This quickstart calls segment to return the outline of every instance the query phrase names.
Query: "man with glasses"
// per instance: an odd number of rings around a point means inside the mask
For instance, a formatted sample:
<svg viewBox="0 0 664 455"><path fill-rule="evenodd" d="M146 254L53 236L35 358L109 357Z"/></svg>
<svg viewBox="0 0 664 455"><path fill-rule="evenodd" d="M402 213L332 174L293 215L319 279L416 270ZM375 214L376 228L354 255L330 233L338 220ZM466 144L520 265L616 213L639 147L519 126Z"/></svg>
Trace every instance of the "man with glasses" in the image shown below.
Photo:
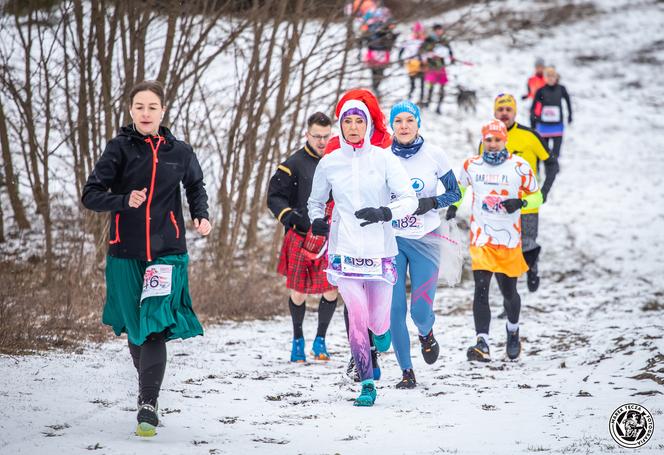
<svg viewBox="0 0 664 455"><path fill-rule="evenodd" d="M311 351L314 360L329 360L325 342L326 332L337 305L337 289L327 281L325 270L327 266L327 256L324 252L325 237L312 236L307 206L316 167L324 153L331 134L331 119L326 115L317 111L307 119L306 144L279 165L269 184L268 191L268 207L274 215L285 226L285 234L278 268L278 272L286 277L286 287L290 290L289 305L293 326L293 338L290 362L306 362L305 347L302 325L306 309L306 294L322 294L318 308L318 327Z"/></svg>

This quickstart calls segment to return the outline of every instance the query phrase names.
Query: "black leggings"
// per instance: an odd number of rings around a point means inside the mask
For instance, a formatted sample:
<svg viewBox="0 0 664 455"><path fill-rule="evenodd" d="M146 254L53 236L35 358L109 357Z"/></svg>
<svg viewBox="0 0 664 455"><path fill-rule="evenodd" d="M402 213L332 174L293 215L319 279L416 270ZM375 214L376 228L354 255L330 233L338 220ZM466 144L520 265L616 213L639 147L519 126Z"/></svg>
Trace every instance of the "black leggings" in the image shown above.
<svg viewBox="0 0 664 455"><path fill-rule="evenodd" d="M139 377L139 401L142 403L148 403L155 405L159 394L165 371L167 354L165 334L163 332L150 334L141 346L128 342L131 356Z"/></svg>
<svg viewBox="0 0 664 455"><path fill-rule="evenodd" d="M547 145L551 151L551 155L555 157L556 161L560 156L561 147L563 139L563 136L557 136L555 137L551 137L547 138Z"/></svg>
<svg viewBox="0 0 664 455"><path fill-rule="evenodd" d="M440 86L439 97L437 107L439 109L440 109L444 100L445 94L445 87L444 85L436 84L431 83L429 86L428 96L426 101L427 105L428 105L432 102L433 92L436 85Z"/></svg>
<svg viewBox="0 0 664 455"><path fill-rule="evenodd" d="M383 67L379 67L377 68L373 68L371 69L372 81L372 88L376 95L379 96L379 87L384 78L384 69Z"/></svg>
<svg viewBox="0 0 664 455"><path fill-rule="evenodd" d="M409 76L410 82L410 88L408 98L411 99L414 92L416 88L416 82L419 81L420 89L420 103L424 102L425 95L424 90L424 77L422 73L418 73L417 75L413 76Z"/></svg>
<svg viewBox="0 0 664 455"><path fill-rule="evenodd" d="M491 320L491 313L489 303L489 290L491 279L493 272L482 270L475 270L473 273L475 284L475 289L473 305L473 311L476 333L481 333L488 334ZM504 299L503 304L506 311L508 320L512 323L518 323L520 311L521 303L520 297L517 291L517 278L513 278L501 273L495 273L499 287Z"/></svg>

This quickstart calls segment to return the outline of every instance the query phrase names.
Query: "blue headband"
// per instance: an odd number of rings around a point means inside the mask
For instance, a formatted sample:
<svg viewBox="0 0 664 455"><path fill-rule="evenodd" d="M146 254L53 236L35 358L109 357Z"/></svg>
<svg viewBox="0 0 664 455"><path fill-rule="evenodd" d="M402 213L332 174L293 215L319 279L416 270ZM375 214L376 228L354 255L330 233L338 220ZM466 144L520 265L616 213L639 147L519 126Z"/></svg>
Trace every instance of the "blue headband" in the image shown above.
<svg viewBox="0 0 664 455"><path fill-rule="evenodd" d="M410 101L406 100L400 102L396 104L391 108L390 115L390 125L393 129L393 123L396 116L400 114L405 112L409 113L414 116L417 121L418 128L422 127L421 126L420 110L418 106Z"/></svg>

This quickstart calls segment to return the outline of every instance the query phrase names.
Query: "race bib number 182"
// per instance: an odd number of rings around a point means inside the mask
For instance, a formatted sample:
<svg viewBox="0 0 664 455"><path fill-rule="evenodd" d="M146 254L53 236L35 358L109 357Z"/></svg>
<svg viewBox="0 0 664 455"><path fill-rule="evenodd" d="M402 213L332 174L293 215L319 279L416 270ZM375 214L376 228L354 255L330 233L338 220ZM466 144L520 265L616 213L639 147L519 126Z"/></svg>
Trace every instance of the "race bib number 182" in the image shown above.
<svg viewBox="0 0 664 455"><path fill-rule="evenodd" d="M147 267L144 276L143 288L141 296L141 301L149 297L169 295L171 293L172 283L172 273L173 265L158 264Z"/></svg>
<svg viewBox="0 0 664 455"><path fill-rule="evenodd" d="M423 230L423 225L422 221L419 217L412 215L403 218L392 221L392 225L393 229L402 230L406 230L412 233L418 233Z"/></svg>

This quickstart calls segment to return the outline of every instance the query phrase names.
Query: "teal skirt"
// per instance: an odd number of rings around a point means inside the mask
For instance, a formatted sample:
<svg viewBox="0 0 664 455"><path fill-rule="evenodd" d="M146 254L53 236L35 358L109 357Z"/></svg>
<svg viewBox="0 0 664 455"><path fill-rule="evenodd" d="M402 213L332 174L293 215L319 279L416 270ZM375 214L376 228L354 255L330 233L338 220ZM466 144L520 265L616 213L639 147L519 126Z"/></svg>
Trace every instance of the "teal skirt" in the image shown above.
<svg viewBox="0 0 664 455"><path fill-rule="evenodd" d="M150 262L140 260L107 256L106 273L106 301L103 311L102 322L112 327L116 335L127 333L129 341L136 345L141 345L151 333L165 332L167 340L184 339L203 334L203 329L193 309L189 290L187 269L189 258L187 254L160 257Z"/></svg>

